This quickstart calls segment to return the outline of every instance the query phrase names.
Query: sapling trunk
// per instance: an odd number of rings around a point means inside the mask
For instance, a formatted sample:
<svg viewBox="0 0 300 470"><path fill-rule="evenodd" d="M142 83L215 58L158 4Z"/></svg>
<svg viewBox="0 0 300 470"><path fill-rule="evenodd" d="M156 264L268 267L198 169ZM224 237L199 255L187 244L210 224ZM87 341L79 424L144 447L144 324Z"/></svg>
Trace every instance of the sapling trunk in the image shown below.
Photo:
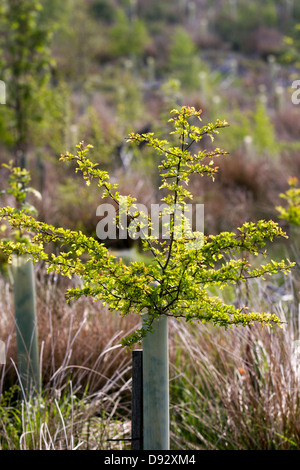
<svg viewBox="0 0 300 470"><path fill-rule="evenodd" d="M40 393L39 363L37 333L36 303L33 262L27 257L23 256L13 256L12 263L12 269L14 281L14 299L17 343L18 363L18 367L24 398L27 398L34 393Z"/></svg>

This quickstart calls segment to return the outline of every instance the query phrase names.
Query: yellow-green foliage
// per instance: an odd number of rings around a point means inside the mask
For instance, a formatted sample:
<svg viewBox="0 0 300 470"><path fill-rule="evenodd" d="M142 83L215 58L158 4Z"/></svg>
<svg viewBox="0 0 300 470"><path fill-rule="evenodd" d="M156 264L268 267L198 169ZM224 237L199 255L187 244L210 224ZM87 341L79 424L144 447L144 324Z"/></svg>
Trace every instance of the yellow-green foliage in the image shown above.
<svg viewBox="0 0 300 470"><path fill-rule="evenodd" d="M286 201L286 207L281 206L277 206L276 209L278 210L280 218L289 221L291 224L299 226L300 224L300 188L297 187L298 183L298 179L295 177L291 177L288 182L289 188L285 193L281 193L280 197Z"/></svg>
<svg viewBox="0 0 300 470"><path fill-rule="evenodd" d="M224 232L214 236L202 237L202 242L193 249L186 249L191 241L184 235L178 238L175 234L175 217L176 205L183 207L194 197L189 188L189 180L192 175L213 177L218 170L213 160L228 154L219 148L209 152L201 149L196 150L198 143L208 136L213 141L219 130L227 126L226 122L219 121L198 127L202 112L189 107L182 107L181 110L173 110L171 120L174 129L169 133L175 136L178 144L174 146L167 141L156 138L154 133L140 134L130 133L128 140L134 144L146 143L162 157L159 166L162 182L160 189L164 189L164 195L161 200L167 207L170 223L169 240L158 240L151 235L151 218L137 210L136 199L127 197L126 217L131 221L140 220L140 229L145 233L142 242L144 249L152 255L153 263L133 262L129 265L112 255L103 243L78 231L65 230L35 220L32 216L9 207L2 208L0 215L8 220L11 226L32 234L32 244L5 240L1 242L0 248L8 254L29 254L36 260L45 260L49 270L58 272L65 276L71 277L76 274L82 278L82 286L69 290L67 295L71 300L86 296L101 300L112 309L119 311L121 315L148 313L149 322L125 339L123 343L128 346L141 341L151 328L153 320L162 314L188 321L209 322L226 328L235 325L245 326L256 322L269 324L281 322L275 314L263 312L250 312L246 306L237 308L208 293L210 286L225 286L229 284L246 283L248 279L267 276L281 272L288 272L293 264L288 261L276 262L272 260L255 268L250 265L248 255L266 254L263 250L266 243L286 235L275 222L262 220L256 223L247 222L234 232ZM112 183L107 172L102 170L86 157L92 146L82 143L77 146L77 155L68 154L60 156L62 160L75 162L79 171L88 185L94 182L101 188L103 197L110 197L120 212L123 200L116 183ZM61 245L63 251L54 254L47 251L46 246L53 242ZM193 232L196 241L201 233ZM118 216L115 223L120 224Z"/></svg>

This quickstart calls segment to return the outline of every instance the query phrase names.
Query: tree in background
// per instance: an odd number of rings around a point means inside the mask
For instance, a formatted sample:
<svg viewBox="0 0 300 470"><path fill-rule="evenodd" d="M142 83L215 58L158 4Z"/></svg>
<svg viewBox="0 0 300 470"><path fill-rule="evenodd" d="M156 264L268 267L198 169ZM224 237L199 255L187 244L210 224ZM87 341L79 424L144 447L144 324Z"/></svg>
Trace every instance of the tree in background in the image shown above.
<svg viewBox="0 0 300 470"><path fill-rule="evenodd" d="M49 79L49 73L52 62L49 47L51 36L50 30L40 23L40 17L42 6L40 0L10 0L3 3L0 24L2 33L0 39L1 62L3 73L3 79L6 84L7 125L13 136L14 152L16 166L26 167L26 157L32 133L32 122L39 122L42 118L38 101L36 97L41 94L41 89L46 86Z"/></svg>
<svg viewBox="0 0 300 470"><path fill-rule="evenodd" d="M276 140L275 130L270 118L268 114L266 105L260 100L257 103L253 116L254 123L253 128L253 136L254 142L258 155L262 155L266 154L272 156L278 156L279 146Z"/></svg>
<svg viewBox="0 0 300 470"><path fill-rule="evenodd" d="M122 9L117 10L116 23L112 27L109 33L110 37L110 51L113 56L118 57L130 57L136 59L142 56L145 47L149 41L149 38L146 27L143 21L137 18L129 18Z"/></svg>

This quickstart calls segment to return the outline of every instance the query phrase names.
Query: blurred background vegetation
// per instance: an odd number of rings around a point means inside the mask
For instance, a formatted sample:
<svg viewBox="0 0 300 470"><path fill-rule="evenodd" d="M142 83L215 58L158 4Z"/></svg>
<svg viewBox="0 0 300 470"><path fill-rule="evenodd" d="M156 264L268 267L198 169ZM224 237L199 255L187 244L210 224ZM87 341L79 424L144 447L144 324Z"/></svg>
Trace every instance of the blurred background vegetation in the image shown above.
<svg viewBox="0 0 300 470"><path fill-rule="evenodd" d="M167 0L163 2L142 0L67 0L63 3L49 0L19 2L2 0L1 38L1 79L6 82L6 106L1 106L0 123L0 161L5 162L21 154L31 172L36 187L43 195L39 214L50 223L67 223L72 229L79 226L90 234L95 234L95 209L99 202L96 195L87 194L80 181L70 176L69 171L57 166L58 156L82 140L95 145L94 158L103 167L122 179L124 192L134 191L143 204L157 198L155 187L157 180L155 156L143 148L138 151L127 148L124 141L130 131L153 130L166 132L165 121L171 108L183 104L203 109L203 121L223 118L229 121L230 127L218 137L217 145L226 149L232 155L222 163L215 185L207 185L207 181L195 182L199 201L206 204L206 230L210 233L229 228L244 219L244 213L249 218L274 217L279 192L286 189L288 176L300 176L299 108L291 102L292 82L299 77L300 5L294 0L269 0L264 2L241 0ZM23 13L28 21L20 21Z"/></svg>

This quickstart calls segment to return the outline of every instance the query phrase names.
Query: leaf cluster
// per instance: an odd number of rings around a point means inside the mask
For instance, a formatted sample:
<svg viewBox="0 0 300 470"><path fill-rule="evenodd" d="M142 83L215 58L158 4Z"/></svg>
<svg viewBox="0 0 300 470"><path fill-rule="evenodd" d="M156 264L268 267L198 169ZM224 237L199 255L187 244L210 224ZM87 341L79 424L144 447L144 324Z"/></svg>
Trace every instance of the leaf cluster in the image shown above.
<svg viewBox="0 0 300 470"><path fill-rule="evenodd" d="M29 185L31 178L30 173L27 169L15 166L11 160L8 164L2 164L2 167L8 170L8 181L7 179L8 187L5 189L0 191L0 196L9 195L13 197L15 206L13 210L15 213L19 212L33 216L37 215L37 208L29 202L28 197L30 194L34 195L37 199L41 200L41 193ZM15 240L27 243L28 239L27 235L18 226L13 234Z"/></svg>
<svg viewBox="0 0 300 470"><path fill-rule="evenodd" d="M298 226L300 225L300 188L297 187L298 183L298 179L295 177L291 177L288 181L289 189L285 193L281 193L280 197L286 201L286 207L280 206L275 207L279 213L279 218L287 220L291 224Z"/></svg>

